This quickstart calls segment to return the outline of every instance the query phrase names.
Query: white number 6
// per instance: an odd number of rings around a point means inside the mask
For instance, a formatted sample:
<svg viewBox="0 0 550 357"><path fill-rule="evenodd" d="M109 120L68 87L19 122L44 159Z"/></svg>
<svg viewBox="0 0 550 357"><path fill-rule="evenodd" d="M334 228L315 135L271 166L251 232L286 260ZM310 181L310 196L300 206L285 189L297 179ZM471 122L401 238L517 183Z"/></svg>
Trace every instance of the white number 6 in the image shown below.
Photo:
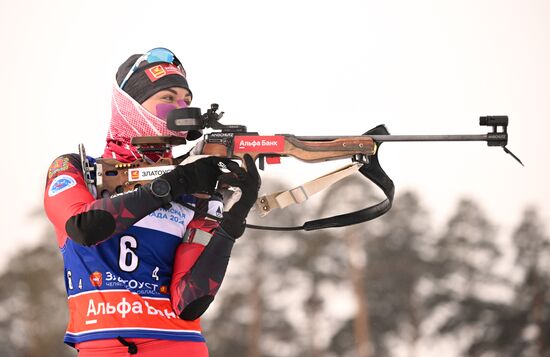
<svg viewBox="0 0 550 357"><path fill-rule="evenodd" d="M134 237L130 236L122 236L120 239L120 244L119 265L120 269L126 272L131 272L137 269L139 259L135 252L137 248L137 241Z"/></svg>

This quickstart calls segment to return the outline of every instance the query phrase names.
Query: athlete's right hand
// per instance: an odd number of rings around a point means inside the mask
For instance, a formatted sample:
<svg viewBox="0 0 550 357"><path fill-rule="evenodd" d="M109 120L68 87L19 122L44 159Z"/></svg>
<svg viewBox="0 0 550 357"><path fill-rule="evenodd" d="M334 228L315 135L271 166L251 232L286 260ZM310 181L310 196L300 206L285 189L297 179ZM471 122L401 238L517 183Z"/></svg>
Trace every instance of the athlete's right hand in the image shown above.
<svg viewBox="0 0 550 357"><path fill-rule="evenodd" d="M171 195L173 199L184 194L202 193L213 194L219 176L223 174L219 166L220 162L225 162L230 159L209 156L183 165L179 165L173 170L159 177L167 180L171 187Z"/></svg>

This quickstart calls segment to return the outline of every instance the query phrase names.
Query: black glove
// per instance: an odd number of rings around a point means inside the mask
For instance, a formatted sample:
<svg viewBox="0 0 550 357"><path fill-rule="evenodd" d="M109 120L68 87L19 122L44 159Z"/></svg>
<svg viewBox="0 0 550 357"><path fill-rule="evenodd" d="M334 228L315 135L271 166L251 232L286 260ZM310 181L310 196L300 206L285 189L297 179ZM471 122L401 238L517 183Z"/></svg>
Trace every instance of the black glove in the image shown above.
<svg viewBox="0 0 550 357"><path fill-rule="evenodd" d="M171 188L170 193L174 199L184 194L201 193L213 194L219 176L223 174L220 167L220 163L227 164L232 161L228 159L211 156L212 157L206 157L185 165L179 165L173 170L159 177L159 179L164 179L169 183Z"/></svg>
<svg viewBox="0 0 550 357"><path fill-rule="evenodd" d="M256 202L258 196L258 192L261 185L261 179L251 155L245 154L244 159L247 171L240 167L235 162L225 163L231 174L226 174L220 177L220 183L240 188L242 192L240 199L233 205L229 211L224 213L223 218L220 225L229 235L235 239L239 238L244 233L245 227L245 220L250 210Z"/></svg>

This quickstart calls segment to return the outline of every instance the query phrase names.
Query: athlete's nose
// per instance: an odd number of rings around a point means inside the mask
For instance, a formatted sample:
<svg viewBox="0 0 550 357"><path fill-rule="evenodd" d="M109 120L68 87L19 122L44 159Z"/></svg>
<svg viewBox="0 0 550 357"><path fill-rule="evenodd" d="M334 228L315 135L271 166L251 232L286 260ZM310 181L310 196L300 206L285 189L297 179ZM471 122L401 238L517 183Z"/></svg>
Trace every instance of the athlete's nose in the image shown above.
<svg viewBox="0 0 550 357"><path fill-rule="evenodd" d="M184 100L178 100L177 103L178 109L185 108L188 106L187 102Z"/></svg>

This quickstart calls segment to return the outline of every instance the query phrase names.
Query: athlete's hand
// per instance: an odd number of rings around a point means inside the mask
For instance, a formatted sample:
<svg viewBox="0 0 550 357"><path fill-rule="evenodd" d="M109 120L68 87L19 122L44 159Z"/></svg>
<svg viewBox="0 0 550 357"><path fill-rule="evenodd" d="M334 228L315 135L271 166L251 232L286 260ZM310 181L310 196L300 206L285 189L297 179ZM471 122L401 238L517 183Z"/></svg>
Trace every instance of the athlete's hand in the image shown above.
<svg viewBox="0 0 550 357"><path fill-rule="evenodd" d="M171 187L171 195L173 199L184 194L202 193L213 194L217 181L222 172L220 167L220 163L226 163L231 160L228 159L211 156L209 157L201 158L195 161L183 165L179 165L173 170L159 177L167 180Z"/></svg>
<svg viewBox="0 0 550 357"><path fill-rule="evenodd" d="M224 212L220 226L230 235L235 239L239 238L244 233L245 227L245 220L250 210L256 202L258 196L258 192L261 185L261 179L256 167L254 161L250 155L246 154L244 160L248 171L246 171L233 161L229 163L225 162L227 169L231 171L231 174L224 174L220 179L220 183L239 188L242 192L240 199L226 212Z"/></svg>

